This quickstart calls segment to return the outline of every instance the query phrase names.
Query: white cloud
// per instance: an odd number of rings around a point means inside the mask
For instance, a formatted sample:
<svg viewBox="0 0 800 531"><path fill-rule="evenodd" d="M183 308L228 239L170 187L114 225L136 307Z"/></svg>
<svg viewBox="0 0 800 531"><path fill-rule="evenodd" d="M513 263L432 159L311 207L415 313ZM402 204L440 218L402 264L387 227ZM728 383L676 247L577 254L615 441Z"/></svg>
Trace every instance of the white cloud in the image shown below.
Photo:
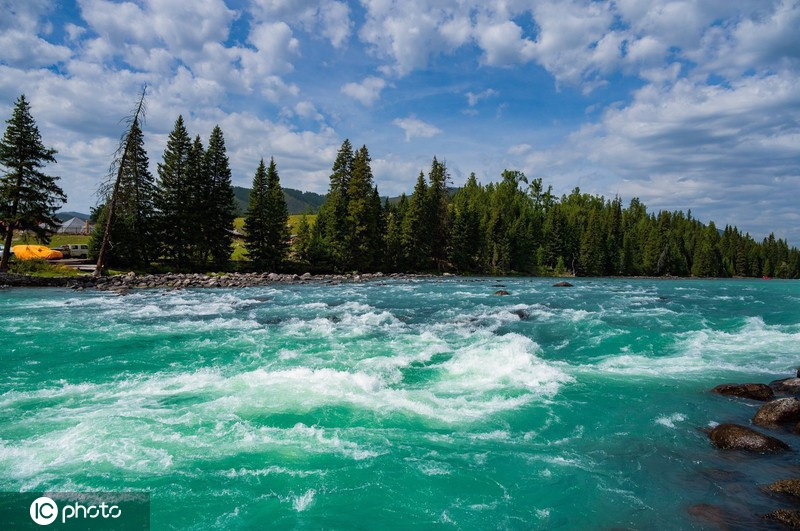
<svg viewBox="0 0 800 531"><path fill-rule="evenodd" d="M350 16L350 9L346 2L338 0L255 0L250 8L257 20L266 21L282 20L292 25L296 25L310 34L318 33L329 40L333 48L341 48L351 36L353 28L353 22Z"/></svg>
<svg viewBox="0 0 800 531"><path fill-rule="evenodd" d="M639 196L652 208L692 210L701 219L733 224L760 236L772 230L795 241L800 240L800 231L789 214L796 211L795 191L800 187L800 170L796 147L800 142L800 94L796 89L800 76L796 73L784 72L765 76L744 78L726 86L710 86L685 78L671 85L650 84L637 91L631 104L607 109L599 122L585 125L569 137L559 149L533 151L525 156L525 171L545 175L548 180L564 186L578 184L587 191L611 196L618 193L627 198ZM763 206L756 207L754 202L765 201Z"/></svg>
<svg viewBox="0 0 800 531"><path fill-rule="evenodd" d="M294 113L298 116L305 119L319 120L323 120L324 117L319 112L313 103L309 101L301 101L296 104L294 109Z"/></svg>
<svg viewBox="0 0 800 531"><path fill-rule="evenodd" d="M488 99L498 95L498 92L496 90L489 88L479 93L467 92L466 95L468 102L468 106L472 107L476 106L481 100Z"/></svg>
<svg viewBox="0 0 800 531"><path fill-rule="evenodd" d="M483 63L492 66L507 66L529 62L534 57L536 45L533 41L522 36L522 28L510 19L499 23L480 24L476 29L476 38L479 45L484 52Z"/></svg>
<svg viewBox="0 0 800 531"><path fill-rule="evenodd" d="M359 101L366 106L370 106L379 99L381 91L386 87L386 82L384 79L372 76L370 76L358 83L353 82L348 83L341 87L341 92L346 95Z"/></svg>
<svg viewBox="0 0 800 531"><path fill-rule="evenodd" d="M471 33L470 6L457 0L441 0L433 6L423 0L362 0L366 13L366 20L359 33L362 40L371 46L379 57L392 59L391 71L403 77L415 69L426 66L430 56L453 51L468 41Z"/></svg>
<svg viewBox="0 0 800 531"><path fill-rule="evenodd" d="M521 144L517 144L512 146L508 149L508 153L513 156L520 156L525 154L531 151L532 147L530 144L523 143Z"/></svg>
<svg viewBox="0 0 800 531"><path fill-rule="evenodd" d="M429 138L437 135L443 132L438 128L412 116L401 119L394 119L393 124L404 130L406 143L408 142L413 138Z"/></svg>
<svg viewBox="0 0 800 531"><path fill-rule="evenodd" d="M72 54L71 50L67 47L54 45L35 35L26 32L15 30L7 30L0 34L0 61L6 64L14 66L33 66L38 67L47 66L68 60Z"/></svg>

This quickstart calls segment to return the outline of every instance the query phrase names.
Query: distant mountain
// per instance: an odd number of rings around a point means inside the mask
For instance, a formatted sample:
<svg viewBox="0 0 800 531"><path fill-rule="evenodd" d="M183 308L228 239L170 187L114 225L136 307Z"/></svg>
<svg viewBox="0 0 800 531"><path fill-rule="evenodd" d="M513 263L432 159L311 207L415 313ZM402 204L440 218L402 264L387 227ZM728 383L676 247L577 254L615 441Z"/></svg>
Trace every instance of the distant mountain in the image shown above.
<svg viewBox="0 0 800 531"><path fill-rule="evenodd" d="M85 221L90 218L89 214L82 213L70 211L64 212L59 212L55 215L61 222L66 221L75 217L79 218L80 220Z"/></svg>
<svg viewBox="0 0 800 531"><path fill-rule="evenodd" d="M305 192L289 188L283 188L288 210L290 215L301 214L310 210L313 214L324 203L326 196L311 192ZM234 186L234 193L236 200L238 216L243 216L247 209L249 201L250 189L241 187Z"/></svg>
<svg viewBox="0 0 800 531"><path fill-rule="evenodd" d="M389 204L395 205L400 202L401 196L389 197L381 196L381 201L383 204L388 198ZM448 196L452 199L455 194L462 188L460 187L447 187ZM407 199L410 199L411 193L406 193Z"/></svg>

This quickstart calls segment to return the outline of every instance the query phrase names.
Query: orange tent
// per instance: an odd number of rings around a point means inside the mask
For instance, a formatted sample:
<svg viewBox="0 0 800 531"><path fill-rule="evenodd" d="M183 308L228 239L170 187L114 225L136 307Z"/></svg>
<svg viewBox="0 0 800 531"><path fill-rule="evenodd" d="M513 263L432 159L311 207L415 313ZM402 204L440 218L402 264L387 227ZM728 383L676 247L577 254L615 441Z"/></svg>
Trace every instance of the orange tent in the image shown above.
<svg viewBox="0 0 800 531"><path fill-rule="evenodd" d="M63 259L63 254L59 251L53 250L45 246L35 245L18 245L11 248L18 260L28 260L41 259L48 260Z"/></svg>

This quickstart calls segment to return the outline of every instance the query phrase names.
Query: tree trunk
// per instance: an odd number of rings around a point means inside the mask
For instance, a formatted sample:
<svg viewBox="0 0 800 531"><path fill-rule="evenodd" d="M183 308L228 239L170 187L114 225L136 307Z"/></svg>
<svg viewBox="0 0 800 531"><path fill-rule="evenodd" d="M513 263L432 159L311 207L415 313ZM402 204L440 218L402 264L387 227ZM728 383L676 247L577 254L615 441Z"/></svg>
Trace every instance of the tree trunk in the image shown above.
<svg viewBox="0 0 800 531"><path fill-rule="evenodd" d="M146 89L146 85L143 90L125 139L125 145L118 169L115 183L108 209L106 224L104 231L102 244L98 253L98 258L95 270L93 276L97 277L101 276L105 263L105 256L108 245L109 239L120 183L125 166L125 164L129 157L129 153L131 145L131 129L138 121L139 116L142 111Z"/></svg>
<svg viewBox="0 0 800 531"><path fill-rule="evenodd" d="M5 272L8 270L8 266L13 238L16 222L12 220L7 228L6 238L2 255L0 259L0 272ZM22 171L20 168L17 180L16 192L13 200L10 218L13 220L16 218L19 208L19 196L22 185L22 180L23 176Z"/></svg>

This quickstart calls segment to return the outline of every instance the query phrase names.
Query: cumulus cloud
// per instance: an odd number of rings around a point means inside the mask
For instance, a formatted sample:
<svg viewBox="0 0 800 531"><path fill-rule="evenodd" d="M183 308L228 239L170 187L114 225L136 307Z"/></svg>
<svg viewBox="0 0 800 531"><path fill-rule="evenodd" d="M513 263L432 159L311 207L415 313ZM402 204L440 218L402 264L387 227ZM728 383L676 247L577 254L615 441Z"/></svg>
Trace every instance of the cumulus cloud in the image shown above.
<svg viewBox="0 0 800 531"><path fill-rule="evenodd" d="M68 47L54 45L35 35L17 30L8 30L0 34L0 62L14 66L31 66L40 67L47 66L65 61L71 57L72 53Z"/></svg>
<svg viewBox="0 0 800 531"><path fill-rule="evenodd" d="M385 88L386 82L384 79L372 76L370 76L358 83L353 82L345 84L341 89L341 92L346 95L357 100L366 106L370 106L379 99L381 91Z"/></svg>
<svg viewBox="0 0 800 531"><path fill-rule="evenodd" d="M443 132L440 129L434 126L412 116L401 119L399 118L394 120L393 124L404 130L406 143L408 142L413 138L430 138Z"/></svg>
<svg viewBox="0 0 800 531"><path fill-rule="evenodd" d="M366 12L366 20L359 33L361 39L372 47L374 53L380 57L390 59L394 62L389 70L398 75L403 76L418 68L426 66L430 56L453 51L468 41L472 32L470 18L470 6L456 0L442 0L434 6L423 0L362 0Z"/></svg>
<svg viewBox="0 0 800 531"><path fill-rule="evenodd" d="M259 21L272 21L279 19L299 27L309 33L319 32L323 37L327 38L333 47L340 48L345 44L352 34L353 24L350 14L350 8L346 2L337 0L294 0L290 1L280 0L254 0L250 10Z"/></svg>
<svg viewBox="0 0 800 531"><path fill-rule="evenodd" d="M757 77L747 77L728 85L706 85L686 78L668 86L651 84L637 91L631 104L607 109L598 122L585 125L569 137L561 148L519 154L524 156L526 171L547 175L554 182L579 184L588 191L607 195L620 194L628 198L638 196L653 208L693 210L696 215L722 223L732 223L757 235L773 230L796 241L800 240L800 232L790 213L795 212L795 194L786 191L800 188L800 170L796 146L800 144L800 94L795 88L800 81L799 74L784 72ZM759 197L765 204L756 207Z"/></svg>

